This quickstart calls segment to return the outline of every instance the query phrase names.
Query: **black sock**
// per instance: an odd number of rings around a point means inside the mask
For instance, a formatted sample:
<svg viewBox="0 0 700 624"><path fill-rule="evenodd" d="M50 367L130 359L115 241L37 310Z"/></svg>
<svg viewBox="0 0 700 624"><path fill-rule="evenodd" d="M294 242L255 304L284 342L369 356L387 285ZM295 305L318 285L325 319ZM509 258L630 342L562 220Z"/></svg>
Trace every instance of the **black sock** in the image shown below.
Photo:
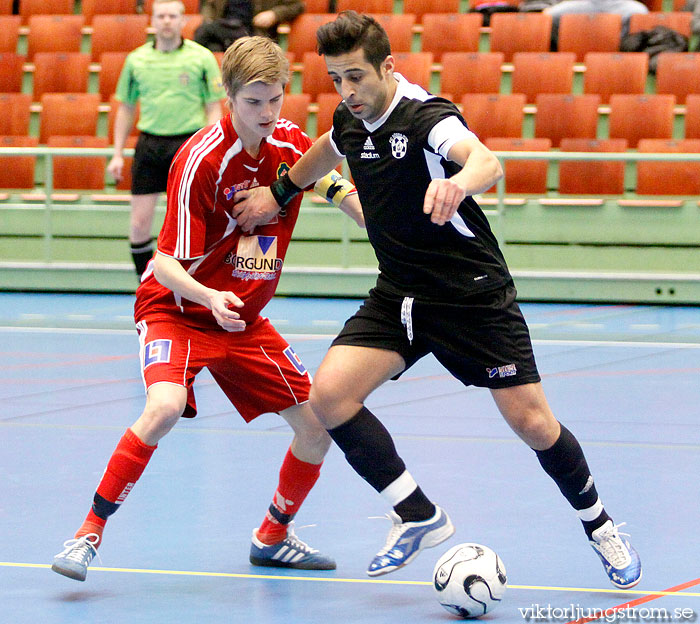
<svg viewBox="0 0 700 624"><path fill-rule="evenodd" d="M575 437L565 426L561 425L561 431L560 436L551 448L544 450L535 450L539 461L544 470L555 482L564 496L575 510L583 510L594 506L598 501L599 497L581 446ZM590 521L582 521L585 530L590 539L592 531L603 525L609 518L604 508L600 515Z"/></svg>
<svg viewBox="0 0 700 624"><path fill-rule="evenodd" d="M390 434L383 425L364 405L354 417L345 423L328 431L330 436L342 451L351 467L376 490L380 493L402 476L406 470L405 464L398 454ZM416 521L428 519L434 515L435 507L417 486L411 494L395 505L394 509L404 521Z"/></svg>
<svg viewBox="0 0 700 624"><path fill-rule="evenodd" d="M136 243L130 242L130 249L136 272L139 278L140 279L153 255L153 238L149 238L147 241Z"/></svg>

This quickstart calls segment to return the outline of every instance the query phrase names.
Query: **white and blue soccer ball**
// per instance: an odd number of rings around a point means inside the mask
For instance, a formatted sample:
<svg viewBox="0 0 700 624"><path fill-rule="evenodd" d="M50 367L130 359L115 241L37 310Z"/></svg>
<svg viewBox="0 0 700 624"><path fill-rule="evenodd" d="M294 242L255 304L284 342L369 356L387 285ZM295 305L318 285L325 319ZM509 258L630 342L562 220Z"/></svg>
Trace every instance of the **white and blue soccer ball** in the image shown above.
<svg viewBox="0 0 700 624"><path fill-rule="evenodd" d="M474 543L463 543L453 547L442 555L435 565L433 576L433 584L439 602L449 612L463 618L473 618L481 616L492 610L502 600L507 584L506 568L498 555L488 547Z"/></svg>

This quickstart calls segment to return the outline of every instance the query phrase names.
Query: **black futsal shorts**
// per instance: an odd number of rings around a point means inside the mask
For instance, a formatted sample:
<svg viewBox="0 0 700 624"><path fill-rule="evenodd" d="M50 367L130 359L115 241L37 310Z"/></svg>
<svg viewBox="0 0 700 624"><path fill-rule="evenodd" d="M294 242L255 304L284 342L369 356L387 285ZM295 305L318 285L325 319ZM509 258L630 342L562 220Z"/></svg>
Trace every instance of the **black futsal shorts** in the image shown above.
<svg viewBox="0 0 700 624"><path fill-rule="evenodd" d="M178 150L182 145L192 134L165 136L160 136L142 132L139 137L136 145L132 167L132 173L131 194L140 195L165 192L167 188L167 179L170 166L173 159Z"/></svg>
<svg viewBox="0 0 700 624"><path fill-rule="evenodd" d="M406 364L404 371L430 352L454 376L465 384L496 389L532 383L540 381L527 325L516 301L516 288L511 284L497 290L478 294L458 303L436 303L392 296L374 288L355 315L350 318L332 344L369 347L391 350L401 355Z"/></svg>

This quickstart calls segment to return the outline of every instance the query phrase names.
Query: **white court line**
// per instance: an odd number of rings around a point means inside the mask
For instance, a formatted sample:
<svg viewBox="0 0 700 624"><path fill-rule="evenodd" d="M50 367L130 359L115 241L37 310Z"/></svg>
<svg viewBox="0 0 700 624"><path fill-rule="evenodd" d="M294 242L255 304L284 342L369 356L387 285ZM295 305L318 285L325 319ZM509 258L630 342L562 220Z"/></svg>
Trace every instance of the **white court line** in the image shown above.
<svg viewBox="0 0 700 624"><path fill-rule="evenodd" d="M635 341L584 340L568 339L534 339L532 344L572 346L609 347L656 348L669 348L700 349L700 343L677 342ZM125 335L133 335L135 329L80 328L41 327L0 326L0 333L42 333ZM326 340L334 334L295 333L284 333L285 337L296 340Z"/></svg>

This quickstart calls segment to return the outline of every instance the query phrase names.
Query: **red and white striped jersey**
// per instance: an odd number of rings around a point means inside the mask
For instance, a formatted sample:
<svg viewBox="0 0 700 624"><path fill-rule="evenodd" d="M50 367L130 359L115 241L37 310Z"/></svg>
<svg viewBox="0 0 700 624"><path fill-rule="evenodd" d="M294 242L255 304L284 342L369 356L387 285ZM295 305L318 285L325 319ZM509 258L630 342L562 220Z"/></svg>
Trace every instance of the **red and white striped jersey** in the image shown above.
<svg viewBox="0 0 700 624"><path fill-rule="evenodd" d="M193 278L210 288L234 292L246 305L237 311L246 322L252 322L274 294L301 203L301 194L292 201L270 222L255 229L252 235L244 235L231 213L237 191L270 184L293 165L311 145L311 140L293 123L283 119L279 120L273 133L263 141L257 158L252 157L245 151L228 115L218 122L197 132L179 150L172 163L168 179L166 217L158 239L157 252L178 259ZM151 270L147 270L136 293L135 320L182 317L185 324L200 327L219 328L210 310L177 295L157 282Z"/></svg>

